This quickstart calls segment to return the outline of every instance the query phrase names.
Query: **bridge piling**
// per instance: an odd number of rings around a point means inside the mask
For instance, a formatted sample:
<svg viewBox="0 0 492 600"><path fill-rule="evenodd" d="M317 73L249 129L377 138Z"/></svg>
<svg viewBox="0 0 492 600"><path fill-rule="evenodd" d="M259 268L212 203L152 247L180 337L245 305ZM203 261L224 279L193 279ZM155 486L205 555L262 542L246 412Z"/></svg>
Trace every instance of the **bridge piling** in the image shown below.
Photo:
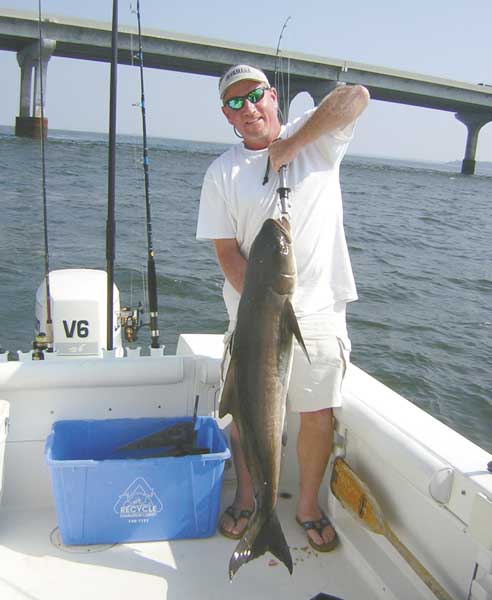
<svg viewBox="0 0 492 600"><path fill-rule="evenodd" d="M287 101L279 102L285 113L294 95L293 90L297 93L307 91L318 105L336 81L367 86L373 100L446 111L462 116L468 129L467 151L462 166L463 173L474 173L476 144L480 127L492 120L492 88L488 86L452 80L339 59L313 56L295 52L282 52L283 59L288 60L288 71L291 83ZM275 67L278 63L278 53L271 49L202 37L147 30L142 35L146 67L220 78L227 66L244 62L258 65L268 74L273 84ZM17 135L32 135L30 120L36 121L35 110L31 113L32 70L40 55L34 51L39 44L39 25L38 14L0 8L0 51L14 51L26 59L21 85L21 107L18 119ZM90 22L79 19L45 15L43 22L44 42L57 39L54 55L62 58L107 62L111 61L111 24ZM136 28L128 28L119 35L119 64L133 65L133 36L138 34ZM469 123L468 114L477 115L483 120L480 124ZM31 45L32 65L28 66L28 50L18 50Z"/></svg>
<svg viewBox="0 0 492 600"><path fill-rule="evenodd" d="M294 80L290 84L288 90L288 94L283 94L282 90L278 90L279 106L282 115L287 121L291 103L298 94L305 92L311 96L315 106L318 106L325 97L327 95L334 89L340 85L346 85L342 82L338 82L333 80L329 80L322 82L304 82L300 83Z"/></svg>
<svg viewBox="0 0 492 600"><path fill-rule="evenodd" d="M476 162L475 158L479 132L483 126L492 120L492 118L476 113L456 113L455 117L467 127L467 138L464 158L462 162L461 173L467 175L473 175L475 171Z"/></svg>
<svg viewBox="0 0 492 600"><path fill-rule="evenodd" d="M16 118L15 131L15 136L34 138L40 138L43 130L46 138L48 129L48 119L44 118L43 129L41 125L41 115L44 111L44 106L46 101L47 71L48 62L55 49L57 43L53 40L41 39L41 57L39 41L29 44L17 53L17 59L21 72L19 114ZM41 108L41 79L43 83L43 112ZM34 70L34 86L33 83L33 68Z"/></svg>
<svg viewBox="0 0 492 600"><path fill-rule="evenodd" d="M315 86L310 85L306 91L310 94L314 102L315 106L319 106L323 99L336 88L346 84L343 82L331 80L328 80Z"/></svg>

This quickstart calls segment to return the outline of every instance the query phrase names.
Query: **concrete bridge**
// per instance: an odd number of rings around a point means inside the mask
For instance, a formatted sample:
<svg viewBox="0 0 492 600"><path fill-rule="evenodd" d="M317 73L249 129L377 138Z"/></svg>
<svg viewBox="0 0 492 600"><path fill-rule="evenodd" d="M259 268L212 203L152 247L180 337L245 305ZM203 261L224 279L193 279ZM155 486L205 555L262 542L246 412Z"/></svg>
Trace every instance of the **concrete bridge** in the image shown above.
<svg viewBox="0 0 492 600"><path fill-rule="evenodd" d="M492 119L492 87L465 83L347 61L282 51L283 69L289 68L290 80L288 103L300 92L307 91L317 104L337 83L362 84L368 88L373 99L453 112L458 120L465 124L468 131L465 155L462 164L462 174L474 174L478 136L481 128ZM47 87L47 66L51 56L109 62L111 57L111 24L47 15L42 22L41 58L37 14L4 9L0 9L0 50L16 51L21 73L20 100L19 115L16 120L16 135L39 136L41 107L40 74L44 83L43 88ZM273 82L276 62L275 49L152 30L144 30L142 42L145 67L220 77L228 66L237 63L251 63L260 66ZM137 46L137 29L121 26L119 33L119 48L118 59L121 64L133 65Z"/></svg>

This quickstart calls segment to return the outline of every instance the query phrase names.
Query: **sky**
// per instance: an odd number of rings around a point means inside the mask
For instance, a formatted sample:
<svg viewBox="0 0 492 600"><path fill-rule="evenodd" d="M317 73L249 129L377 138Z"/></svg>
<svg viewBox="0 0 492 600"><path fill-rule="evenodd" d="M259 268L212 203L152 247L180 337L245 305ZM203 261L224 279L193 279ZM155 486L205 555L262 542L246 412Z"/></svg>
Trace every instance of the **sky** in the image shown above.
<svg viewBox="0 0 492 600"><path fill-rule="evenodd" d="M390 0L346 0L342 2L330 0L275 0L252 2L228 0L141 0L142 27L276 48L280 32L286 19L291 16L282 38L281 48L284 54L292 51L398 69L471 83L492 82L492 2L488 0L414 0L410 1ZM372 100L360 119L349 153L361 155L443 162L463 159L467 130L451 113ZM150 136L232 143L237 141L220 111L216 78L146 69L144 75L148 132ZM50 128L104 132L108 127L109 64L53 57L50 61L46 86L46 113ZM140 87L138 68L120 66L118 70L117 132L123 134L141 134L141 116L139 107ZM20 71L14 52L0 51L0 71L3 84L0 99L0 125L13 125L18 112ZM112 0L42 0L42 13L111 22ZM476 160L492 161L492 126L489 122L480 132ZM0 7L37 12L38 0L0 0ZM136 16L131 10L131 0L119 3L119 20L121 24L136 26ZM311 106L308 96L298 96L291 106L291 117Z"/></svg>

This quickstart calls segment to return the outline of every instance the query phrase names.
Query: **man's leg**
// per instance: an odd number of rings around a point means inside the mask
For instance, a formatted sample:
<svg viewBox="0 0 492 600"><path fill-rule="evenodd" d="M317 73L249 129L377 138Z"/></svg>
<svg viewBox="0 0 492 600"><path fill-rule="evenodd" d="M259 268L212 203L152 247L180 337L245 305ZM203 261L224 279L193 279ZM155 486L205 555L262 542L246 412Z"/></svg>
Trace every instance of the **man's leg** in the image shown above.
<svg viewBox="0 0 492 600"><path fill-rule="evenodd" d="M318 411L300 413L300 426L297 443L297 448L300 476L300 494L297 509L297 518L301 521L316 521L322 516L318 500L318 494L332 448L333 432L333 420L332 409L323 409ZM328 525L323 528L321 537L314 529L307 530L307 534L317 544L331 542L336 535L332 526Z"/></svg>
<svg viewBox="0 0 492 600"><path fill-rule="evenodd" d="M239 432L233 420L231 424L230 437L232 454L234 462L237 478L237 486L235 498L232 505L234 515L237 517L242 510L249 510L253 511L255 506L254 493L251 479L244 457L240 442ZM239 518L236 524L233 517L224 512L220 523L220 527L230 533L235 535L243 532L248 523L248 519L244 518Z"/></svg>

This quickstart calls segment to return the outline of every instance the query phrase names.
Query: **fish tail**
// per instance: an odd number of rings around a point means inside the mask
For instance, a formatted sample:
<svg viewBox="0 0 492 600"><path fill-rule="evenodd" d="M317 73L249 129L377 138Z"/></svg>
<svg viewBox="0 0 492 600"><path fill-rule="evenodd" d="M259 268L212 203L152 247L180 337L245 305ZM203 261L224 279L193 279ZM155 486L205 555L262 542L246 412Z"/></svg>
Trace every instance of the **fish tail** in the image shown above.
<svg viewBox="0 0 492 600"><path fill-rule="evenodd" d="M274 511L264 523L252 523L246 533L237 546L230 560L229 567L229 575L231 580L234 575L241 566L269 551L286 566L291 575L293 571L293 565L289 547L287 543L277 516Z"/></svg>

